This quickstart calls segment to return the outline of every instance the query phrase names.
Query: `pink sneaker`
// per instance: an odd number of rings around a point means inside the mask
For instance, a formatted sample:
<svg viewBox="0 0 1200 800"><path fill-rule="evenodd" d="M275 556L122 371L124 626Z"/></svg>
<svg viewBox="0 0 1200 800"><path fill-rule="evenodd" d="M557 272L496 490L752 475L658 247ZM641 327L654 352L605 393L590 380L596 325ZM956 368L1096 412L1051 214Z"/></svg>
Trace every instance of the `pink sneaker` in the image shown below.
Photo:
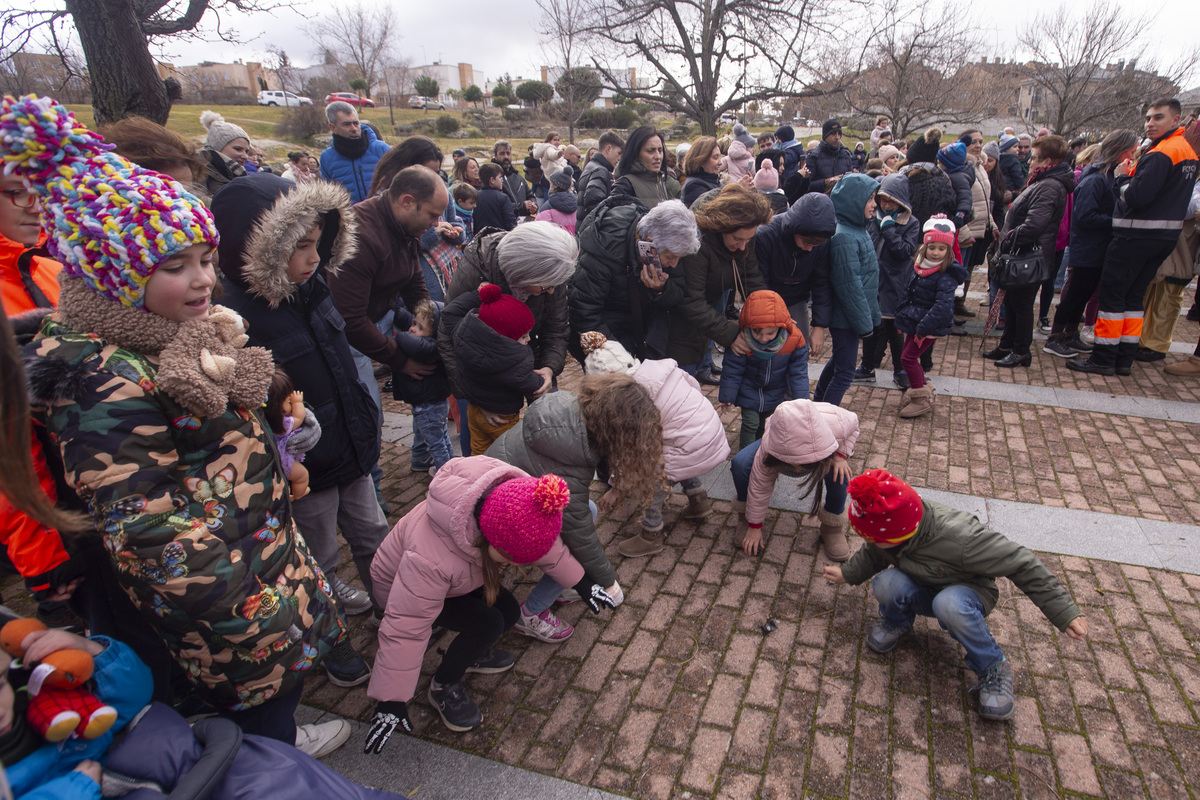
<svg viewBox="0 0 1200 800"><path fill-rule="evenodd" d="M573 626L559 619L548 609L536 615L530 615L526 613L522 604L520 619L514 627L515 631L547 643L558 643L570 637L573 633Z"/></svg>

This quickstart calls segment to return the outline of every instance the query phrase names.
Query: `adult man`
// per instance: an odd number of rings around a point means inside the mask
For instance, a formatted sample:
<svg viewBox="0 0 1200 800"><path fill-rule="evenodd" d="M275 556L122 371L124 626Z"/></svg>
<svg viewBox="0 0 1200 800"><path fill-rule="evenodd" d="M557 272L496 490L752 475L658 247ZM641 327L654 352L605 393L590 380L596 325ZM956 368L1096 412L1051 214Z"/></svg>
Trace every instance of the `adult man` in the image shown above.
<svg viewBox="0 0 1200 800"><path fill-rule="evenodd" d="M815 150L808 154L806 163L810 173L810 192L828 192L839 179L846 174L854 171L854 157L852 152L841 143L842 128L838 119L832 118L823 123L822 140Z"/></svg>
<svg viewBox="0 0 1200 800"><path fill-rule="evenodd" d="M1175 248L1200 166L1196 152L1184 137L1180 124L1181 106L1177 99L1161 99L1153 103L1145 116L1145 131L1151 146L1134 167L1127 161L1117 166L1114 188L1118 196L1112 220L1113 236L1105 255L1099 292L1099 316L1096 323L1094 348L1088 360L1078 358L1067 361L1069 369L1103 375L1129 375L1143 327L1143 298L1158 269Z"/></svg>
<svg viewBox="0 0 1200 800"><path fill-rule="evenodd" d="M773 150L775 145L775 138L770 132L765 132L758 135L757 139L758 149L759 153L765 152L769 150Z"/></svg>
<svg viewBox="0 0 1200 800"><path fill-rule="evenodd" d="M499 140L494 143L492 162L502 167L504 171L503 180L503 188L513 205L514 214L518 217L526 216L531 217L536 216L538 209L532 191L522 175L512 165L512 151L511 144L504 140Z"/></svg>
<svg viewBox="0 0 1200 800"><path fill-rule="evenodd" d="M1024 173L1027 180L1029 175L1029 167L1032 154L1032 148L1033 136L1027 133L1023 133L1018 136L1017 153L1019 159Z"/></svg>
<svg viewBox="0 0 1200 800"><path fill-rule="evenodd" d="M429 298L419 260L419 239L443 214L449 201L447 189L436 173L424 166L410 166L397 173L387 192L356 205L355 213L358 224L358 253L335 274L328 277L328 283L338 310L344 319L346 337L355 352L355 366L377 405L381 407L381 398L371 363L372 358L416 379L422 379L433 371L434 366L409 360L390 333L395 302L399 296L410 310L420 301Z"/></svg>
<svg viewBox="0 0 1200 800"><path fill-rule="evenodd" d="M568 144L564 149L564 157L568 163L573 173L572 177L573 181L577 184L582 174L582 170L579 165L582 158L582 153L579 148L572 144Z"/></svg>
<svg viewBox="0 0 1200 800"><path fill-rule="evenodd" d="M332 144L322 152L320 159L320 175L323 180L332 181L343 185L350 194L352 203L359 203L367 198L374 170L379 160L389 148L386 143L378 139L370 128L363 128L354 107L345 102L337 101L326 106L326 115L332 137Z"/></svg>
<svg viewBox="0 0 1200 800"><path fill-rule="evenodd" d="M603 134L598 141L598 150L583 170L577 184L577 224L582 224L588 213L592 210L611 193L614 177L614 169L621 156L625 143L621 136L610 130Z"/></svg>

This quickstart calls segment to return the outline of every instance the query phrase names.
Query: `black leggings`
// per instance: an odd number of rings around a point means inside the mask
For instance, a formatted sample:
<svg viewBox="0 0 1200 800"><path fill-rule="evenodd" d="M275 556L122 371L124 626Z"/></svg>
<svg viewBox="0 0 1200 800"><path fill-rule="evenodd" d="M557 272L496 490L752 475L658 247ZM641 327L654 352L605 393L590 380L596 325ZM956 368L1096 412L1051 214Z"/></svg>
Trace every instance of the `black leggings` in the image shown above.
<svg viewBox="0 0 1200 800"><path fill-rule="evenodd" d="M872 333L863 339L863 362L862 366L866 369L873 370L879 367L886 352L890 348L893 366L893 372L898 373L903 369L900 360L904 344L904 336L896 329L894 319L885 317Z"/></svg>
<svg viewBox="0 0 1200 800"><path fill-rule="evenodd" d="M519 603L508 589L501 587L495 605L489 607L485 602L483 587L464 595L446 598L441 612L434 623L434 627L442 627L459 633L448 647L433 678L442 686L460 682L468 668L485 656L502 634L517 623L520 615Z"/></svg>
<svg viewBox="0 0 1200 800"><path fill-rule="evenodd" d="M1086 307L1100 283L1102 269L1094 266L1071 266L1054 316L1051 334L1077 334L1079 325L1084 315Z"/></svg>

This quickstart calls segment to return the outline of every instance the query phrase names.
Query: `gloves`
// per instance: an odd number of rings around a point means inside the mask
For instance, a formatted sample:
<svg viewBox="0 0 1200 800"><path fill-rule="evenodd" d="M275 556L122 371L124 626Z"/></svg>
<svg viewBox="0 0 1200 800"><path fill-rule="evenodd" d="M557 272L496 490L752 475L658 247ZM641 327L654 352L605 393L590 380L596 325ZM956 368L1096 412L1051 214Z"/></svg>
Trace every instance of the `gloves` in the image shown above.
<svg viewBox="0 0 1200 800"><path fill-rule="evenodd" d="M300 427L288 440L286 447L287 451L294 456L299 456L311 450L317 443L321 435L321 427L312 409L306 407L305 417Z"/></svg>
<svg viewBox="0 0 1200 800"><path fill-rule="evenodd" d="M585 574L582 580L573 587L580 597L589 607L593 614L599 614L602 604L611 609L615 609L617 604L602 586L598 584L591 578Z"/></svg>
<svg viewBox="0 0 1200 800"><path fill-rule="evenodd" d="M406 732L411 734L413 730L412 725L407 713L406 703L402 701L384 701L377 704L363 752L369 754L379 754L395 730L399 726Z"/></svg>

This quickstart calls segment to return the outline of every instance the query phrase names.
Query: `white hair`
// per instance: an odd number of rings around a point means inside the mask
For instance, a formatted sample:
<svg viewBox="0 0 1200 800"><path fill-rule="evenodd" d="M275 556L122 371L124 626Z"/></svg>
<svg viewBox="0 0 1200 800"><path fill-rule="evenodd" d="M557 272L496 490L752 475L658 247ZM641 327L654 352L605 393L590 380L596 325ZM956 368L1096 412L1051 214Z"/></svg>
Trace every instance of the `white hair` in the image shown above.
<svg viewBox="0 0 1200 800"><path fill-rule="evenodd" d="M638 224L639 232L654 243L655 247L661 252L666 252L677 257L683 257L697 253L701 246L700 236L693 212L679 200L670 200L660 203L640 220Z"/></svg>
<svg viewBox="0 0 1200 800"><path fill-rule="evenodd" d="M537 221L520 225L504 236L497 248L500 269L511 287L515 288L532 286L555 287L566 283L574 275L578 253L578 248L574 237L564 229L553 223L542 221Z"/></svg>
<svg viewBox="0 0 1200 800"><path fill-rule="evenodd" d="M1028 133L1021 133L1017 138L1022 141L1033 142L1033 136Z"/></svg>
<svg viewBox="0 0 1200 800"><path fill-rule="evenodd" d="M343 101L336 101L327 105L325 109L325 114L330 125L337 123L339 114L356 114L354 107L348 103Z"/></svg>

